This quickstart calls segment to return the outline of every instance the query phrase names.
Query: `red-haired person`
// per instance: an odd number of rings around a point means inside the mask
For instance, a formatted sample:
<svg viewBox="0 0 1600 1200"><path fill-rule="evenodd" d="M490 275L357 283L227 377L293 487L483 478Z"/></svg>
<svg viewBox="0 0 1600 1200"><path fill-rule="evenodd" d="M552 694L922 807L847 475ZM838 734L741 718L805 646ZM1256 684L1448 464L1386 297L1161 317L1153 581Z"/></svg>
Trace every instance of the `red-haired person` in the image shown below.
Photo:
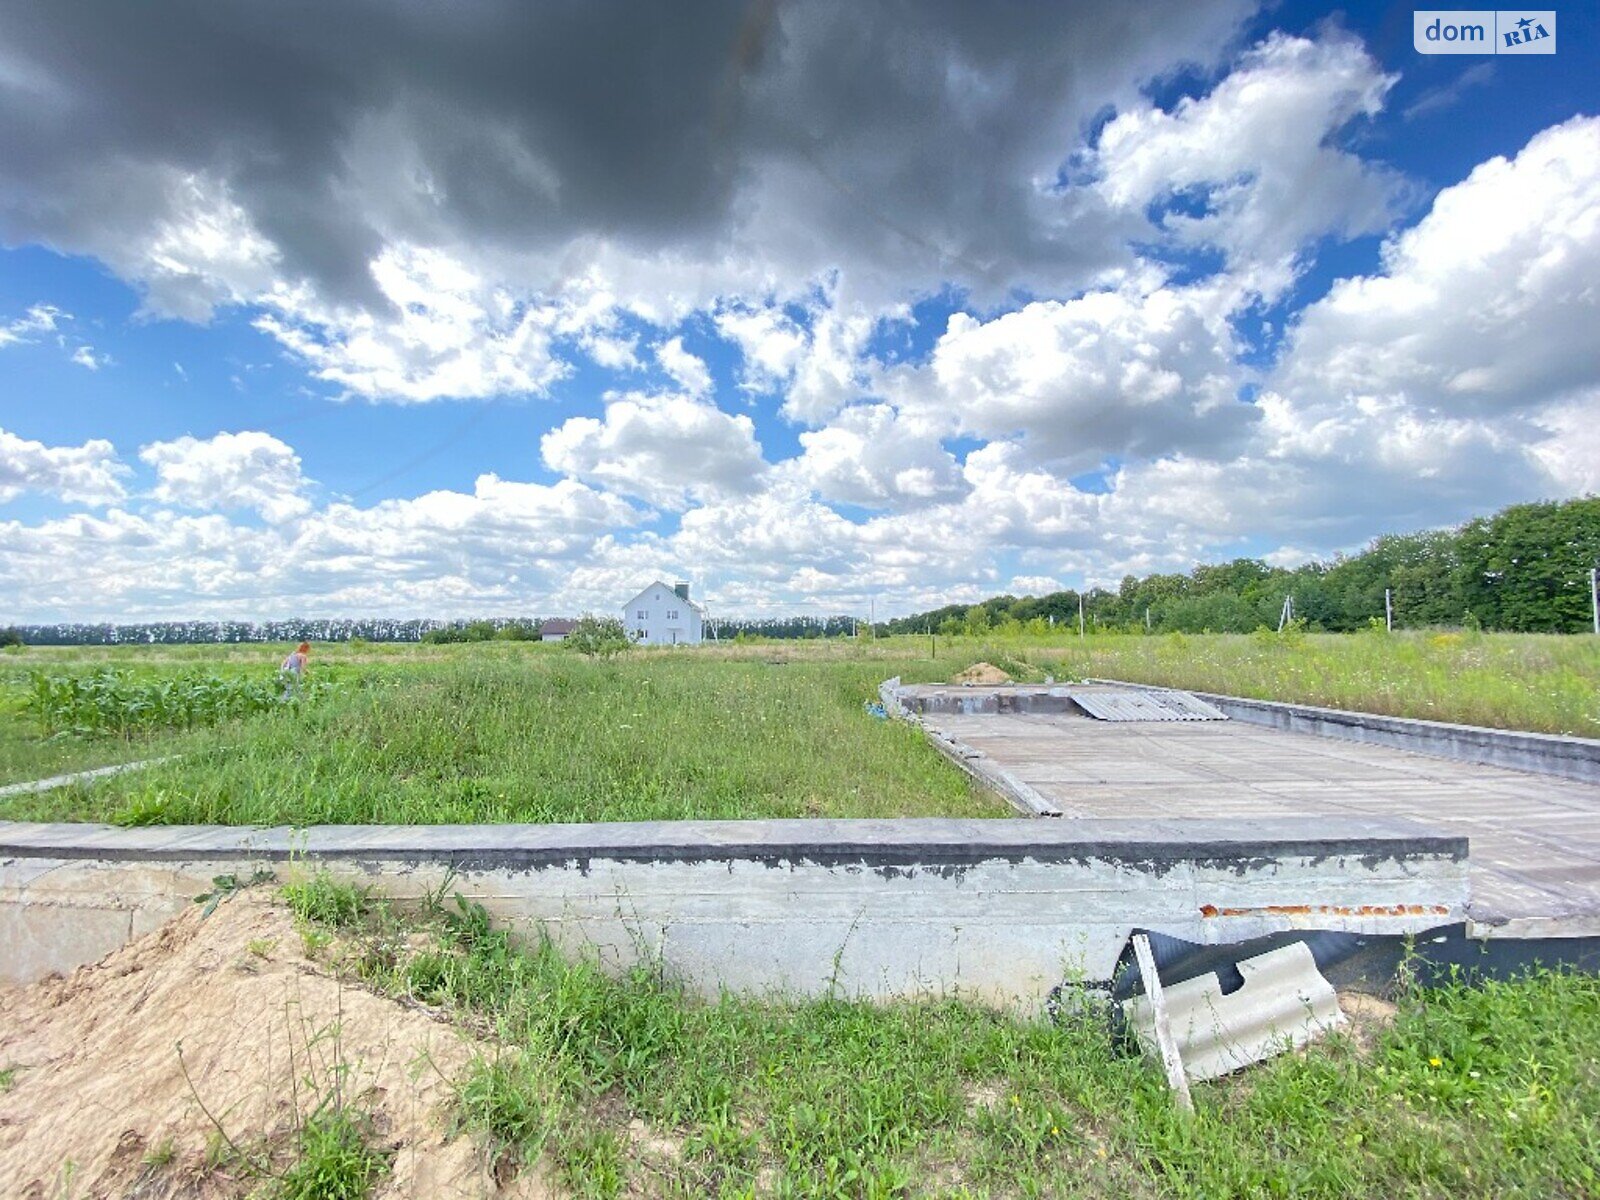
<svg viewBox="0 0 1600 1200"><path fill-rule="evenodd" d="M286 657L279 670L285 684L284 698L288 698L297 692L304 676L310 652L309 642L302 642Z"/></svg>

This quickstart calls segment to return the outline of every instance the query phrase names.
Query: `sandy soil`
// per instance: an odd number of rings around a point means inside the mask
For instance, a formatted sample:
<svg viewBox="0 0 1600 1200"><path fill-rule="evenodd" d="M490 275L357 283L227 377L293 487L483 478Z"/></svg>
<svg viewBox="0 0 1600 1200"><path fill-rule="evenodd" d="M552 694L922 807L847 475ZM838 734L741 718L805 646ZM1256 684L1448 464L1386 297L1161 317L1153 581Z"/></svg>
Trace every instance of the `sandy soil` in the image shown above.
<svg viewBox="0 0 1600 1200"><path fill-rule="evenodd" d="M380 1142L394 1149L392 1168L374 1196L461 1200L477 1197L542 1197L549 1194L534 1170L497 1189L484 1152L469 1136L448 1134L451 1083L480 1045L453 1025L334 977L327 967L308 958L289 914L264 891L232 897L203 921L198 908L92 966L21 989L0 991L0 1069L14 1068L13 1084L0 1097L0 1197L30 1200L113 1197L129 1200L212 1200L249 1195L264 1183L225 1161L215 1166L219 1124L236 1144L288 1143L296 1119L341 1079L343 1094L372 1113Z"/></svg>
<svg viewBox="0 0 1600 1200"><path fill-rule="evenodd" d="M1004 671L987 662L977 662L954 676L950 682L957 684L969 684L982 686L1012 683L1012 677Z"/></svg>

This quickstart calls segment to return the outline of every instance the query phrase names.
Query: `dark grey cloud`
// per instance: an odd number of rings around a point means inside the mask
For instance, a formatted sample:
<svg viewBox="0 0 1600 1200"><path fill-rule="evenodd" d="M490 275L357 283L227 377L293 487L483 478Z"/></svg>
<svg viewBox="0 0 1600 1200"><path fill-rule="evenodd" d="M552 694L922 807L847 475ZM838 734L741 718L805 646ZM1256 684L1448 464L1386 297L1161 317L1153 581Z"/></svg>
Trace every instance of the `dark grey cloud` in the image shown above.
<svg viewBox="0 0 1600 1200"><path fill-rule="evenodd" d="M600 238L627 254L711 263L739 257L787 285L839 265L886 293L954 281L994 294L1079 278L1121 260L1112 218L1037 191L1075 146L1093 112L1182 60L1214 61L1254 5L1248 0L1159 0L1134 6L1075 3L788 3L705 0L691 4L559 2L268 4L208 0L19 2L9 4L0 56L0 237L96 254L136 277L139 263L115 260L172 211L172 179L193 173L221 182L281 254L280 275L309 281L329 300L372 302L368 262L389 241L472 247L480 260L582 266L582 248ZM171 306L190 310L211 299L204 278L175 283Z"/></svg>

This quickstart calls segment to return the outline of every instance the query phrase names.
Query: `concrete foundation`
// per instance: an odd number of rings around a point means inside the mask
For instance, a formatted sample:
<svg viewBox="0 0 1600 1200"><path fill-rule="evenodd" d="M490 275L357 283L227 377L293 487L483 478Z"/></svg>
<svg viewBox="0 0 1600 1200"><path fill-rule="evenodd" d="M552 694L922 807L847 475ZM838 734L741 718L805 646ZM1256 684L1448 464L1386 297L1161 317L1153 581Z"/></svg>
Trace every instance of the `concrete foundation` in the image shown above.
<svg viewBox="0 0 1600 1200"><path fill-rule="evenodd" d="M1190 692L1234 720L1288 732L1362 743L1453 760L1600 784L1600 739L1496 729L1198 692ZM1105 680L1095 682L1156 692L1167 690L1146 685Z"/></svg>
<svg viewBox="0 0 1600 1200"><path fill-rule="evenodd" d="M1023 689L958 689L940 685L894 689L899 711L918 722L937 746L958 745L986 770L975 778L997 780L1070 818L1297 818L1398 817L1471 840L1473 929L1486 937L1600 937L1600 786L1532 767L1533 740L1552 750L1546 765L1578 767L1592 742L1506 732L1503 746L1488 736L1499 732L1206 695L1230 717L1227 721L1117 722L1030 707ZM1530 769L1511 769L1468 759L1467 750L1477 742L1497 754L1521 754ZM919 716L907 706L920 692L971 706ZM1380 724L1413 727L1391 734L1417 750L1384 743ZM1364 730L1371 736L1353 737L1334 730Z"/></svg>
<svg viewBox="0 0 1600 1200"><path fill-rule="evenodd" d="M449 885L525 936L546 932L574 953L593 953L612 966L653 960L700 992L887 997L954 994L1022 1010L1036 1009L1058 982L1108 980L1133 927L1147 928L1200 942L1229 942L1291 927L1406 932L1464 919L1468 898L1465 839L1390 820L1259 820L1255 821L753 821L544 826L323 827L300 831L193 827L122 830L97 826L0 823L0 983L21 984L95 959L186 909L217 875L274 870L279 878L321 867L402 898Z"/></svg>

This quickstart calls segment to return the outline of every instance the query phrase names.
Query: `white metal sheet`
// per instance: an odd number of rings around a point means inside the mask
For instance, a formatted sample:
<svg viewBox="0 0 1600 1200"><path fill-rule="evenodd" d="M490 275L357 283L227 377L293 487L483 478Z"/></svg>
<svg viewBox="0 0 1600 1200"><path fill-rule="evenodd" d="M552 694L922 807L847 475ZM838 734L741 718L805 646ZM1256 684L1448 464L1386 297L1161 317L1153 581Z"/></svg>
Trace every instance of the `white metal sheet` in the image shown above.
<svg viewBox="0 0 1600 1200"><path fill-rule="evenodd" d="M1129 691L1082 691L1073 693L1072 700L1093 718L1112 722L1227 720L1223 713L1189 693L1173 691Z"/></svg>

